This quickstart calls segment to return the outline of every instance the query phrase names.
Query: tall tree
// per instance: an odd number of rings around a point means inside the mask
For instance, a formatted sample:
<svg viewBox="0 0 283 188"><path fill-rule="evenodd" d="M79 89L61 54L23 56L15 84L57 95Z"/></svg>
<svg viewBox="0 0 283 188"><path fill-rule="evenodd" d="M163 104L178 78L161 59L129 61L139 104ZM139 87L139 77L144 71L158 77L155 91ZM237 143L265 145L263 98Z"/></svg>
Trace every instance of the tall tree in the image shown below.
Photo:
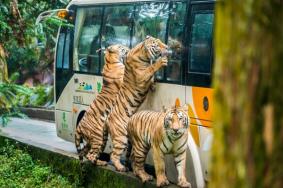
<svg viewBox="0 0 283 188"><path fill-rule="evenodd" d="M16 39L20 45L22 45L24 38L23 33L24 27L24 23L21 16L20 12L18 8L18 4L17 0L14 0L10 2L10 6L9 6L11 14L11 17L7 19L4 14L8 13L8 9L4 5L3 3L0 8L0 10L4 13L1 13L0 18L1 18L0 23L0 25L4 28L2 29L1 27L1 31L9 31L7 32L13 31L13 35ZM0 70L1 68L0 75L0 83L4 82L8 82L8 70L6 60L6 56L7 56L6 52L3 41L4 42L10 38L4 33L3 35L3 32L0 36L2 42L0 42ZM13 25L19 28L18 30L14 30L8 25Z"/></svg>
<svg viewBox="0 0 283 188"><path fill-rule="evenodd" d="M55 44L52 39L57 32L58 26L48 23L44 23L44 29L45 33L37 33L35 24L36 18L43 11L65 7L67 2L62 0L28 0L24 1L12 0L0 0L0 52L2 52L0 58L0 66L6 67L6 64L8 64L9 73L20 72L22 71L31 74L37 69L43 69L49 66L53 61L53 57ZM35 43L36 37L42 41L46 41L46 47L41 54ZM1 76L4 69L0 69Z"/></svg>
<svg viewBox="0 0 283 188"><path fill-rule="evenodd" d="M215 53L214 84L215 91L214 128L214 135L213 154L211 164L211 178L210 187L283 187L283 107L283 26L282 22L283 18L283 0L273 0L269 1L265 0L239 0L237 1L227 0L218 2L216 8Z"/></svg>

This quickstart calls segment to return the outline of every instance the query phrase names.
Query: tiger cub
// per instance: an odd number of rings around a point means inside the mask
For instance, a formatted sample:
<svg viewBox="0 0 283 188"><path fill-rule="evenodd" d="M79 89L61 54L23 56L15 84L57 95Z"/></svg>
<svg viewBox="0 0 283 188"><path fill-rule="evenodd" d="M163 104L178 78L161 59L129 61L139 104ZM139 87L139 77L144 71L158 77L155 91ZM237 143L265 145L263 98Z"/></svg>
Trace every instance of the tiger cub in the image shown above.
<svg viewBox="0 0 283 188"><path fill-rule="evenodd" d="M157 187L170 184L165 174L165 169L164 154L173 154L178 174L178 185L181 187L191 187L190 183L186 179L185 174L186 158L186 154L188 134L188 125L189 127L188 117L185 111L181 107L175 106L165 112L142 111L135 114L131 117L127 128L130 145L127 156L131 156L133 170L134 174L140 178L144 182L154 179L153 177L146 173L144 169L144 165L148 151L151 148L153 152L153 158L157 180Z"/></svg>
<svg viewBox="0 0 283 188"><path fill-rule="evenodd" d="M99 155L104 149L105 143L107 140L107 130L105 125L105 121L112 107L117 94L120 89L123 82L124 72L125 67L123 63L129 48L121 45L112 45L107 48L105 52L105 64L102 71L103 79L103 84L102 89L95 99L90 105L76 129L75 136L75 143L81 162L84 156L93 163L99 165L106 165L107 163L103 161L98 160ZM86 143L86 145L82 146L83 144L83 139Z"/></svg>
<svg viewBox="0 0 283 188"><path fill-rule="evenodd" d="M129 51L125 65L125 72L124 77L123 84L120 90L116 99L115 104L110 114L106 123L108 126L111 138L113 145L113 150L111 154L111 160L117 171L126 171L125 166L121 164L120 159L123 152L127 146L127 131L126 129L129 118L134 114L146 98L147 94L152 83L152 79L155 72L159 70L162 67L167 65L167 57L168 47L158 39L148 36L144 41L139 44ZM151 64L153 60L155 63Z"/></svg>

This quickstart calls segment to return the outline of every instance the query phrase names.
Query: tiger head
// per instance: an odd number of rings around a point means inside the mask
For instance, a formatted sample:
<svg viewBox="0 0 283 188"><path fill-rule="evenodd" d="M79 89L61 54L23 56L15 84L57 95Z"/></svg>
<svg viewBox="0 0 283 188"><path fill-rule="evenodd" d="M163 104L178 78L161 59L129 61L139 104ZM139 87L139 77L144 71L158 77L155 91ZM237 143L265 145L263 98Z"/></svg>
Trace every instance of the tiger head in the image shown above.
<svg viewBox="0 0 283 188"><path fill-rule="evenodd" d="M178 138L184 134L187 130L189 126L189 119L186 112L185 111L182 107L173 107L165 112L164 124L164 128L168 136L174 139L174 138Z"/></svg>
<svg viewBox="0 0 283 188"><path fill-rule="evenodd" d="M126 56L130 49L128 47L118 44L114 44L116 45L112 45L106 48L105 54L105 58L109 57L112 58L116 59L120 62L124 62ZM108 62L112 62L114 61L110 61Z"/></svg>
<svg viewBox="0 0 283 188"><path fill-rule="evenodd" d="M167 45L163 43L162 42L162 41L153 37L149 36L148 35L144 41L144 46L146 50L146 53L149 59L151 60L155 60L161 57L169 55L170 52Z"/></svg>

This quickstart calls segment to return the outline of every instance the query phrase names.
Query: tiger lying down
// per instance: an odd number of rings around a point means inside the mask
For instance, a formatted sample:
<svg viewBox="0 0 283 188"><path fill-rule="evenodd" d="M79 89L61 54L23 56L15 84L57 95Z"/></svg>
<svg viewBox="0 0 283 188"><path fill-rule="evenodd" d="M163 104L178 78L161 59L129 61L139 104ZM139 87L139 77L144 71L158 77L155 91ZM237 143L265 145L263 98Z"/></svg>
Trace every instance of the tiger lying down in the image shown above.
<svg viewBox="0 0 283 188"><path fill-rule="evenodd" d="M103 86L101 92L97 96L84 115L77 127L75 135L75 144L81 161L84 156L93 163L99 165L106 165L107 162L98 160L99 154L103 151L106 144L108 133L105 126L105 121L113 105L113 103L118 93L123 82L124 71L125 67L123 62L129 50L127 47L120 45L112 45L107 48L105 52L105 63L102 74L103 76ZM86 143L85 147L83 144L83 139Z"/></svg>
<svg viewBox="0 0 283 188"><path fill-rule="evenodd" d="M153 158L155 170L157 178L157 187L170 184L165 174L165 169L164 154L173 154L178 174L178 186L183 187L191 187L191 184L187 181L185 176L186 156L188 133L188 127L189 123L187 114L182 107L181 108L178 101L176 105L170 109L166 110L165 112L143 111L138 112L131 117L127 128L130 145L129 145L127 157L131 156L133 170L134 174L140 178L144 182L154 179L153 177L146 173L144 169L144 165L148 151L151 148L153 152Z"/></svg>

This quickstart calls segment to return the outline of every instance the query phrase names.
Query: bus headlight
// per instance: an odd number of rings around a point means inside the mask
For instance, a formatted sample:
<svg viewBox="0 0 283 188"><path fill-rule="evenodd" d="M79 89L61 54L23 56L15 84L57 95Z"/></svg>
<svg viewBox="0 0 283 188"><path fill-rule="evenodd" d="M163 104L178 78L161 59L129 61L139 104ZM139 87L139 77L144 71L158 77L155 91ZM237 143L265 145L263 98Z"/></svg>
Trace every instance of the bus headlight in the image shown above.
<svg viewBox="0 0 283 188"><path fill-rule="evenodd" d="M61 10L57 12L57 16L62 19L66 19L68 15L68 11L66 10Z"/></svg>

